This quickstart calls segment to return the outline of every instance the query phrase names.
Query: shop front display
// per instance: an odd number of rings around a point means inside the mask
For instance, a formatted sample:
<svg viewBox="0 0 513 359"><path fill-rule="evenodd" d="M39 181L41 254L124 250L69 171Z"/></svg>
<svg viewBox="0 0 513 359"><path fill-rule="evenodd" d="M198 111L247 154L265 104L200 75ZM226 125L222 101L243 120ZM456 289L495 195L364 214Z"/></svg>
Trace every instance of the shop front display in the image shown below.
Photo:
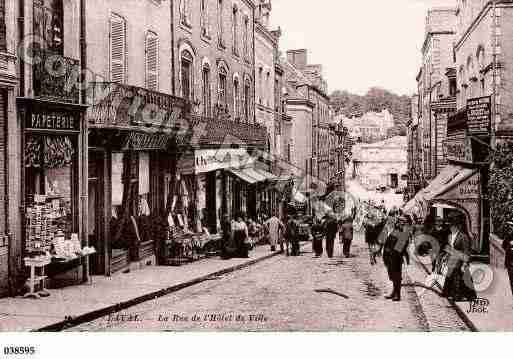
<svg viewBox="0 0 513 359"><path fill-rule="evenodd" d="M82 232L85 214L80 210L80 192L83 185L80 174L82 165L83 115L84 110L81 106L60 104L24 99L20 99L18 103L19 111L23 126L24 206L25 229L24 238L25 263L30 270L30 289L34 292L34 267L45 267L49 287L56 287L80 283L85 280L82 269L86 262L86 258L95 252L94 248L88 246L87 239L82 237Z"/></svg>
<svg viewBox="0 0 513 359"><path fill-rule="evenodd" d="M98 213L96 220L89 232L102 250L96 258L96 273L108 275L130 269L138 269L147 265L157 264L163 256L169 235L169 225L167 221L167 215L170 205L169 197L173 190L177 155L176 141L178 136L175 129L179 125L185 106L185 100L167 94L129 85L113 83L94 83L92 94L94 104L88 113L89 130L89 146L90 168L98 168L96 176L89 175L89 184L95 186L95 190L90 190L96 197L96 204L90 204L91 211ZM95 96L108 92L108 96Z"/></svg>

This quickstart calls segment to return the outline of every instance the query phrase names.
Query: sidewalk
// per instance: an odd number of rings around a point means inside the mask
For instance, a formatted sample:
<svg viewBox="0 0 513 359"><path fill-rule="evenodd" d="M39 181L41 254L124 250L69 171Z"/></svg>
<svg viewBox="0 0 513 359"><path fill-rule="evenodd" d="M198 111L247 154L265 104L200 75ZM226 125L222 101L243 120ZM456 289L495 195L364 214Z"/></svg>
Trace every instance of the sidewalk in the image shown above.
<svg viewBox="0 0 513 359"><path fill-rule="evenodd" d="M507 273L504 268L493 268L493 281L491 286L486 290L477 293L478 297L489 300L489 304L487 313L468 313L470 307L468 303L458 303L456 304L462 314L466 316L473 324L478 331L513 331L513 300Z"/></svg>
<svg viewBox="0 0 513 359"><path fill-rule="evenodd" d="M469 313L470 306L468 302L459 302L452 305L464 322L474 331L513 331L513 299L507 274L503 268L493 268L493 278L492 285L486 290L477 293L478 297L490 301L486 313ZM420 270L409 269L408 273L413 281L417 281L423 283L429 271L425 266L415 261L411 264ZM448 303L447 299L443 298L444 301Z"/></svg>
<svg viewBox="0 0 513 359"><path fill-rule="evenodd" d="M217 257L203 260L178 267L154 266L124 274L120 273L110 277L100 276L94 276L91 283L54 290L50 290L50 297L39 299L25 299L21 297L0 299L0 331L32 331L40 329L50 330L57 330L71 318L71 321L85 321L120 310L136 304L162 296L183 288L203 281L212 276L228 273L250 265L279 254L270 252L269 246L260 246L250 252L250 259L240 259L222 260Z"/></svg>

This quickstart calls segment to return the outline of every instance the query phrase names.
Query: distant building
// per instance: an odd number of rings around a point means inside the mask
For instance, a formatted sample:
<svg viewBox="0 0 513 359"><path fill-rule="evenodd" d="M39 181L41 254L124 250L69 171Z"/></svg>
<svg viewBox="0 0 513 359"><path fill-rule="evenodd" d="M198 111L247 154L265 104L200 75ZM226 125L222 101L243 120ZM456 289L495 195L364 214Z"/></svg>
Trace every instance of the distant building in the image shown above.
<svg viewBox="0 0 513 359"><path fill-rule="evenodd" d="M344 115L337 116L336 120L343 122L344 126L348 128L350 136L357 142L372 143L386 139L388 130L394 126L394 116L386 109L384 109L380 112L376 112L372 111L362 115L355 113L346 118Z"/></svg>
<svg viewBox="0 0 513 359"><path fill-rule="evenodd" d="M287 50L287 59L282 61L284 73L284 97L286 116L284 125L283 138L284 152L289 163L303 173L307 173L307 179L299 186L303 190L311 190L313 182L322 182L326 184L336 182L343 186L344 170L344 165L337 153L342 141L340 129L333 120L333 114L329 105L329 97L327 93L327 83L322 74L322 65L308 65L307 49Z"/></svg>
<svg viewBox="0 0 513 359"><path fill-rule="evenodd" d="M404 136L397 136L383 141L371 144L365 144L361 143L354 146L353 151L353 178L356 178L367 190L372 190L379 186L386 186L392 188L405 188L407 183L406 181L407 167L407 138Z"/></svg>

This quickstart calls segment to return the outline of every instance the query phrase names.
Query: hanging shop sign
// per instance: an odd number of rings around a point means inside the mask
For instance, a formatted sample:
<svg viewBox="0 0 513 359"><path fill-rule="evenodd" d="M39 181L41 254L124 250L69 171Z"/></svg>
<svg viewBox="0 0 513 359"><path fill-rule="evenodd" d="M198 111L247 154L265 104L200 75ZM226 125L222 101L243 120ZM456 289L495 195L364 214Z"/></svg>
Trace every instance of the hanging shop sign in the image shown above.
<svg viewBox="0 0 513 359"><path fill-rule="evenodd" d="M467 125L468 131L470 135L483 134L488 134L490 130L491 118L491 96L484 97L467 100Z"/></svg>
<svg viewBox="0 0 513 359"><path fill-rule="evenodd" d="M245 149L207 149L203 150L199 150L195 151L195 173L204 173L216 170L233 168L234 169L238 169L250 166L255 163L255 158L249 154Z"/></svg>
<svg viewBox="0 0 513 359"><path fill-rule="evenodd" d="M169 142L170 139L168 134L162 133L149 133L139 132L133 131L128 134L125 141L123 148L130 148L137 151L150 150L167 150Z"/></svg>
<svg viewBox="0 0 513 359"><path fill-rule="evenodd" d="M473 156L471 138L466 138L465 140L457 139L449 139L444 142L444 149L447 160L454 162L472 164L473 162Z"/></svg>

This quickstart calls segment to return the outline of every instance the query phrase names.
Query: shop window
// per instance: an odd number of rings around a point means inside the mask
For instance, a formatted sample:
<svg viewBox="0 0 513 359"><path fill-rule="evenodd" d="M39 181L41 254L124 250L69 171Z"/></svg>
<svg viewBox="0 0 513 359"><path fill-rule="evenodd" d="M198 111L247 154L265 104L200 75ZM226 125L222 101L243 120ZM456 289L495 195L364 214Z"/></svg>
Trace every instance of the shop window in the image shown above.
<svg viewBox="0 0 513 359"><path fill-rule="evenodd" d="M181 79L182 93L182 97L186 99L192 99L192 80L193 72L192 74L193 66L193 58L190 52L186 50L184 50L181 55Z"/></svg>
<svg viewBox="0 0 513 359"><path fill-rule="evenodd" d="M203 68L202 74L203 82L203 115L206 116L210 116L211 112L211 108L210 81L210 67L206 63Z"/></svg>
<svg viewBox="0 0 513 359"><path fill-rule="evenodd" d="M117 15L113 14L112 13L110 21L110 77L112 82L119 83L126 83L126 72L127 74L126 63L127 56L126 49L126 23L124 19Z"/></svg>
<svg viewBox="0 0 513 359"><path fill-rule="evenodd" d="M72 233L77 233L78 227L77 187L78 179L77 145L76 138L72 136L27 135L25 139L25 180L26 224L25 249L27 254L51 252L53 248L59 256L64 250L64 239L72 239Z"/></svg>
<svg viewBox="0 0 513 359"><path fill-rule="evenodd" d="M159 85L158 86L159 80L159 39L157 35L152 32L148 32L146 39L145 49L146 65L146 88L153 91L158 91Z"/></svg>

